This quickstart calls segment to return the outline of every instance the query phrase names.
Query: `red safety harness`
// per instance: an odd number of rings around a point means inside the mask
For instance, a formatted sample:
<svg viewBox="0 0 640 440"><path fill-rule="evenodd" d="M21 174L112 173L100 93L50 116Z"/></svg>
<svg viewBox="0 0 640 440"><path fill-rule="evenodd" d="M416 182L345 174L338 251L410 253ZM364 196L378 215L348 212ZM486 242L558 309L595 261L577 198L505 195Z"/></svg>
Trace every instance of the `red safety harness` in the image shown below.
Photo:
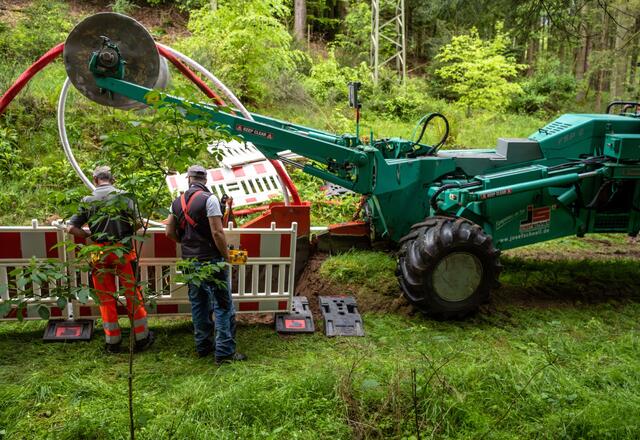
<svg viewBox="0 0 640 440"><path fill-rule="evenodd" d="M202 189L194 192L187 203L184 192L181 196L180 201L183 212L183 216L180 222L180 229L185 230L187 221L193 228L197 228L197 222L189 215L189 211L192 204L199 194L203 193Z"/></svg>

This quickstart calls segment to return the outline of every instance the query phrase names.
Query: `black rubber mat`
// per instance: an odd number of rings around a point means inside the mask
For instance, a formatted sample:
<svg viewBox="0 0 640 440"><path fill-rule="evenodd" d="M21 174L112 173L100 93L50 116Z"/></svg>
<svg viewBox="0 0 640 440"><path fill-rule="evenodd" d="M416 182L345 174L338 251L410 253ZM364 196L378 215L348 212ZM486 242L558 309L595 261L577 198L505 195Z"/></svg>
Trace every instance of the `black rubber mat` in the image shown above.
<svg viewBox="0 0 640 440"><path fill-rule="evenodd" d="M324 318L326 336L364 336L363 322L358 310L355 298L351 296L319 296L320 307Z"/></svg>

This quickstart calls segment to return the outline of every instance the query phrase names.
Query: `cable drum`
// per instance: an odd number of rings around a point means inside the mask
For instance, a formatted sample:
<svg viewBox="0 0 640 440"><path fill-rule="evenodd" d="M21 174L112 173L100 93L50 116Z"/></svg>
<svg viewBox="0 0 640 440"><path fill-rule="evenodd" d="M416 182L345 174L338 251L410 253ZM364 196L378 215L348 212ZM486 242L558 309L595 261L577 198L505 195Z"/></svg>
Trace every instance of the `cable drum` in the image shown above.
<svg viewBox="0 0 640 440"><path fill-rule="evenodd" d="M74 27L65 41L63 59L67 74L76 89L89 99L100 104L121 109L133 109L146 107L145 105L123 96L106 93L96 85L94 76L89 67L89 61L95 51L101 48L105 37L117 44L120 54L126 61L124 72L124 80L150 88L163 88L167 86L169 79L167 63L160 58L155 42L152 37L142 25L131 17L116 13L107 12L93 15L85 19Z"/></svg>

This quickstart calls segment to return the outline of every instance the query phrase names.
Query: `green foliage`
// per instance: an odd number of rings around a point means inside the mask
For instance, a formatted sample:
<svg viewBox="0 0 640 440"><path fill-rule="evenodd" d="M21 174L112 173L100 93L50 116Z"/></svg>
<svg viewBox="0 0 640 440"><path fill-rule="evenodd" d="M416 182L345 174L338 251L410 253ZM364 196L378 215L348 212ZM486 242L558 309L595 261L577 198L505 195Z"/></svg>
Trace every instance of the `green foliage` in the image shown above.
<svg viewBox="0 0 640 440"><path fill-rule="evenodd" d="M516 77L518 72L523 66L517 63L513 57L507 54L507 49L509 42L507 35L502 32L502 25L498 24L494 39L489 41L481 39L476 29L472 28L468 34L454 37L450 43L442 47L436 58L440 67L434 72L442 80L444 90L452 94L458 103L468 109L486 109L498 112L505 110L508 106L513 96L522 93L521 85L509 81Z"/></svg>
<svg viewBox="0 0 640 440"><path fill-rule="evenodd" d="M0 25L0 59L11 60L11 63L19 63L33 62L53 46L65 40L72 26L68 12L68 7L65 3L37 0L23 9L24 18L21 18L15 26Z"/></svg>
<svg viewBox="0 0 640 440"><path fill-rule="evenodd" d="M41 319L48 319L50 315L49 307L52 305L51 300L61 309L70 301L77 299L84 304L88 301L90 297L97 301L98 297L94 290L84 286L73 286L69 281L67 274L74 270L89 270L88 265L82 263L81 259L76 260L72 263L55 259L41 260L32 257L26 265L16 267L9 272L10 283L6 285L0 285L0 290L9 291L10 299L0 302L0 317L4 316L13 308L17 309L17 318L22 321L24 312L27 306L33 304L38 306L37 311ZM70 251L77 249L77 245L73 243L61 243L60 246Z"/></svg>
<svg viewBox="0 0 640 440"><path fill-rule="evenodd" d="M414 120L433 109L437 102L426 93L427 85L425 81L420 78L408 78L405 85L398 79L393 77L388 80L388 86L382 85L371 89L371 96L366 99L369 104L368 108L382 116L402 120Z"/></svg>
<svg viewBox="0 0 640 440"><path fill-rule="evenodd" d="M305 86L310 94L318 103L331 105L337 103L346 103L348 92L347 86L350 81L361 81L365 87L370 86L372 82L370 70L365 63L361 63L358 67L352 68L345 66L341 66L336 59L335 50L330 50L326 59L322 58L315 62L312 67L309 75L304 81Z"/></svg>
<svg viewBox="0 0 640 440"><path fill-rule="evenodd" d="M187 53L210 68L232 89L237 96L250 102L261 102L270 96L271 83L275 82L284 72L293 72L296 66L296 61L305 57L302 52L291 50L292 39L282 21L288 16L289 11L281 0L241 0L220 6L215 12L206 7L192 13L188 26L192 35L181 44Z"/></svg>
<svg viewBox="0 0 640 440"><path fill-rule="evenodd" d="M115 0L113 4L110 5L113 12L124 14L128 14L132 12L137 6L130 0Z"/></svg>
<svg viewBox="0 0 640 440"><path fill-rule="evenodd" d="M390 284L396 285L395 275L396 263L395 259L391 256L385 253L369 251L351 251L331 257L324 261L320 269L320 274L328 279L338 283L345 284L363 285L372 290L383 290L381 286L387 286Z"/></svg>
<svg viewBox="0 0 640 440"><path fill-rule="evenodd" d="M306 0L307 20L308 25L310 25L313 32L326 38L332 39L340 26L341 20L336 14L336 9L339 7L338 4L345 0Z"/></svg>
<svg viewBox="0 0 640 440"><path fill-rule="evenodd" d="M194 10L199 9L210 4L210 0L144 0L144 2L151 6L175 6L179 10L184 12L188 12Z"/></svg>
<svg viewBox="0 0 640 440"><path fill-rule="evenodd" d="M352 216L356 212L360 197L358 194L347 194L330 198L327 197L322 187L325 183L318 178L308 175L296 168L288 170L299 191L302 200L311 201L311 221L313 225L326 225L348 221L352 220Z"/></svg>
<svg viewBox="0 0 640 440"><path fill-rule="evenodd" d="M11 174L19 168L18 155L18 134L16 130L9 127L0 127L0 172L4 174Z"/></svg>
<svg viewBox="0 0 640 440"><path fill-rule="evenodd" d="M336 35L334 45L338 49L337 56L341 64L356 66L363 62L368 62L370 54L371 24L371 10L369 4L365 2L358 2L351 5L347 14L342 23L342 32Z"/></svg>
<svg viewBox="0 0 640 440"><path fill-rule="evenodd" d="M176 265L177 275L176 281L185 284L192 284L199 286L204 282L214 283L217 287L222 288L226 287L226 282L221 279L224 274L224 270L227 266L227 264L223 262L215 263L205 262L201 262L196 259L184 259L178 261Z"/></svg>
<svg viewBox="0 0 640 440"><path fill-rule="evenodd" d="M134 195L144 218L153 217L158 206L168 206L171 200L165 186L165 179L168 174L184 171L190 165L197 162L205 166L212 167L217 166L217 157L207 153L207 145L213 139L231 139L225 127L213 127L207 119L189 121L184 118L183 113L188 112L198 115L198 111L187 102L183 106L165 105L164 94L154 91L149 94L148 98L156 102L151 113L147 115L125 112L118 114L124 124L117 129L109 132L102 137L103 156L96 164L118 165L113 169L120 181L119 185L129 193ZM180 87L171 92L179 96L189 97L192 93L191 89Z"/></svg>
<svg viewBox="0 0 640 440"><path fill-rule="evenodd" d="M521 83L523 91L523 93L515 97L510 106L510 109L517 112L533 113L541 111L547 113L555 113L566 107L569 103L574 104L578 84L573 74L569 72L563 67L558 59L552 58L546 59L544 58L537 61L534 75Z"/></svg>

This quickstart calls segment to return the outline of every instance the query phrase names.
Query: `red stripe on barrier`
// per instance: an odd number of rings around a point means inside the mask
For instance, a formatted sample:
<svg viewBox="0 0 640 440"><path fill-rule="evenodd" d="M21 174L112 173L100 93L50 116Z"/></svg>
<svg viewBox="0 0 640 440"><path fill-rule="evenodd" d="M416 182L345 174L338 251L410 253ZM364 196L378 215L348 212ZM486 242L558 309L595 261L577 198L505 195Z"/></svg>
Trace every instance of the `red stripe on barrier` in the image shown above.
<svg viewBox="0 0 640 440"><path fill-rule="evenodd" d="M59 248L52 248L58 243L57 236L57 232L46 232L45 234L46 254L48 258L58 258L59 254Z"/></svg>
<svg viewBox="0 0 640 440"><path fill-rule="evenodd" d="M257 301L251 301L247 302L240 302L239 305L239 311L258 311L259 309L259 302Z"/></svg>
<svg viewBox="0 0 640 440"><path fill-rule="evenodd" d="M254 165L254 168L257 173L260 174L266 173L266 168L264 165L264 164L259 163Z"/></svg>
<svg viewBox="0 0 640 440"><path fill-rule="evenodd" d="M179 306L176 304L157 304L157 305L156 309L158 314L169 314L178 313L179 311Z"/></svg>
<svg viewBox="0 0 640 440"><path fill-rule="evenodd" d="M238 168L233 168L232 170L236 178L237 177L245 177L245 173L242 167L236 167Z"/></svg>
<svg viewBox="0 0 640 440"><path fill-rule="evenodd" d="M177 253L176 248L176 243L171 240L161 233L157 233L153 235L154 240L155 258L169 258L176 257Z"/></svg>
<svg viewBox="0 0 640 440"><path fill-rule="evenodd" d="M242 234L240 237L240 248L248 252L248 257L260 257L260 234Z"/></svg>
<svg viewBox="0 0 640 440"><path fill-rule="evenodd" d="M62 315L62 310L58 307L51 307L50 310L50 315L54 317L61 317Z"/></svg>
<svg viewBox="0 0 640 440"><path fill-rule="evenodd" d="M291 235L289 234L283 234L281 235L280 246L280 257L284 257L288 258L290 255Z"/></svg>
<svg viewBox="0 0 640 440"><path fill-rule="evenodd" d="M212 180L217 181L224 180L224 176L222 172L218 170L210 170L210 175L211 173Z"/></svg>
<svg viewBox="0 0 640 440"><path fill-rule="evenodd" d="M128 312L127 311L126 307L118 305L116 308L117 310L118 315L127 315Z"/></svg>
<svg viewBox="0 0 640 440"><path fill-rule="evenodd" d="M5 316L5 318L17 318L17 314L18 308L12 308ZM23 308L21 312L23 318L26 318L27 316L27 309L25 308Z"/></svg>
<svg viewBox="0 0 640 440"><path fill-rule="evenodd" d="M169 179L170 179L170 184L173 189L178 189L178 184L175 176L171 175Z"/></svg>
<svg viewBox="0 0 640 440"><path fill-rule="evenodd" d="M77 244L86 244L86 239L75 236L73 236L74 243Z"/></svg>
<svg viewBox="0 0 640 440"><path fill-rule="evenodd" d="M79 309L79 315L82 316L92 316L92 308L89 306L80 306Z"/></svg>
<svg viewBox="0 0 640 440"><path fill-rule="evenodd" d="M288 301L284 300L286 301L279 301L278 304L278 310L286 310L288 307Z"/></svg>
<svg viewBox="0 0 640 440"><path fill-rule="evenodd" d="M250 197L246 198L245 202L248 203L252 203L257 202L257 198L253 197Z"/></svg>
<svg viewBox="0 0 640 440"><path fill-rule="evenodd" d="M0 234L0 258L22 258L21 243L21 234L18 232L5 232Z"/></svg>

